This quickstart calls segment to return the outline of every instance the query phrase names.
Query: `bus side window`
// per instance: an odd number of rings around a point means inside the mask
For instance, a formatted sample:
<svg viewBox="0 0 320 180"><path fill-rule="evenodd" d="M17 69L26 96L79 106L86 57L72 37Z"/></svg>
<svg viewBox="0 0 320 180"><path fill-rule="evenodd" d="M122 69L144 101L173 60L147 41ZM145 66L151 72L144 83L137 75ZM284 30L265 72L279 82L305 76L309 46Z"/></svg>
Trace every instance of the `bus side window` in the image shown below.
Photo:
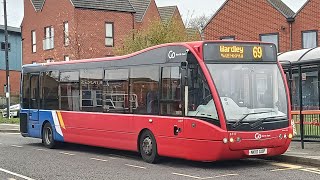
<svg viewBox="0 0 320 180"><path fill-rule="evenodd" d="M135 107L137 103L137 97L135 96L129 95L129 70L127 69L114 69L110 70L105 70L105 75L103 85L103 111L105 112L109 112L114 113L112 112L121 113L129 113L130 106L131 106ZM132 105L129 105L129 98L130 100L130 104Z"/></svg>
<svg viewBox="0 0 320 180"><path fill-rule="evenodd" d="M82 69L80 70L81 94L81 102L80 100L81 105L81 109L82 111L93 112L102 112L102 94L103 74L103 69Z"/></svg>
<svg viewBox="0 0 320 180"><path fill-rule="evenodd" d="M44 72L42 76L41 75L42 87L42 96L41 107L46 110L55 110L59 109L59 71L47 71L49 72Z"/></svg>
<svg viewBox="0 0 320 180"><path fill-rule="evenodd" d="M79 72L77 71L71 71L69 72L60 72L60 93L61 91L60 102L61 110L74 111L79 111L80 109L79 104L80 106L80 100L79 95L80 97L79 88Z"/></svg>
<svg viewBox="0 0 320 180"><path fill-rule="evenodd" d="M132 96L136 96L137 98L137 104L134 106L132 103L132 110L134 114L150 114L157 115L159 111L158 112L159 90L159 67L157 66L138 66L140 67L135 67L131 68L130 75L130 95Z"/></svg>
<svg viewBox="0 0 320 180"><path fill-rule="evenodd" d="M161 78L161 83L162 85L161 90L160 111L161 115L168 115L181 116L182 114L181 93L181 74L180 67L162 67Z"/></svg>
<svg viewBox="0 0 320 180"><path fill-rule="evenodd" d="M30 96L30 74L24 74L23 76L23 80L22 95L22 105L24 109L29 109L30 107L29 108Z"/></svg>

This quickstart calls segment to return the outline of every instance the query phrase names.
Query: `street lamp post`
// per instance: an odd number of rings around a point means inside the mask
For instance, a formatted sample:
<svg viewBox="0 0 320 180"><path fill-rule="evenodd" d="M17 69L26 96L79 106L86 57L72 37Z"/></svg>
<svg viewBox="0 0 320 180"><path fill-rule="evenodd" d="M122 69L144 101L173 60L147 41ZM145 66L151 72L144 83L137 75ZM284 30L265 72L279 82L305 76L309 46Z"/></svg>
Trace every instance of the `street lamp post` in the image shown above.
<svg viewBox="0 0 320 180"><path fill-rule="evenodd" d="M10 90L9 73L9 68L8 51L8 38L7 21L7 13L6 4L6 0L3 0L4 14L4 18L5 36L5 53L6 71L6 98L7 114L6 113L7 118L10 118Z"/></svg>

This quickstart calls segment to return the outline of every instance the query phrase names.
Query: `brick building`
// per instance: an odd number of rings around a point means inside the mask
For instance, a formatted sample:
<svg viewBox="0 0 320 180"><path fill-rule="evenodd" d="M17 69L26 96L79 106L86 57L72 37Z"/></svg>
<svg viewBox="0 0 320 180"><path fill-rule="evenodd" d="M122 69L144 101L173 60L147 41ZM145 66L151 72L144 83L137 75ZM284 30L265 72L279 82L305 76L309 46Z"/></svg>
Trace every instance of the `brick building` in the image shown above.
<svg viewBox="0 0 320 180"><path fill-rule="evenodd" d="M290 26L294 12L280 0L260 0L256 1L244 0L227 0L212 17L204 28L205 39L211 39L244 40L258 41L259 40L271 41L277 45L279 51L285 51L290 49Z"/></svg>
<svg viewBox="0 0 320 180"><path fill-rule="evenodd" d="M131 3L136 12L135 15L135 25L134 29L140 30L142 29L146 29L152 22L159 21L161 20L157 5L156 6L155 0L130 0Z"/></svg>
<svg viewBox="0 0 320 180"><path fill-rule="evenodd" d="M114 48L119 47L126 36L131 33L135 23L134 16L135 11L129 0L117 1L103 1L103 2L92 0L85 1L75 0L60 0L58 4L56 0L25 0L24 3L25 8L24 13L24 18L22 24L23 52L23 63L26 64L34 62L59 61L73 59L81 59L110 56L114 55Z"/></svg>
<svg viewBox="0 0 320 180"><path fill-rule="evenodd" d="M295 22L293 24L293 50L295 50L303 48L308 48L317 47L319 46L320 38L319 34L320 28L320 1L318 0L308 0L300 10L295 14L294 18Z"/></svg>

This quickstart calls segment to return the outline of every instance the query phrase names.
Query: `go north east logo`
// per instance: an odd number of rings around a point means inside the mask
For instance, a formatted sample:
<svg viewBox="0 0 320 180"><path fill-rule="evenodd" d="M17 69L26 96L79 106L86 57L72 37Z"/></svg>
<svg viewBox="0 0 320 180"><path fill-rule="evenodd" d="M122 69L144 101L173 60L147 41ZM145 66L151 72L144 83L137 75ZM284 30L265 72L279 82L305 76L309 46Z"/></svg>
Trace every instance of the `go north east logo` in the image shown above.
<svg viewBox="0 0 320 180"><path fill-rule="evenodd" d="M244 47L238 46L220 46L220 54L222 58L231 59L238 59L236 58L243 59L244 57Z"/></svg>

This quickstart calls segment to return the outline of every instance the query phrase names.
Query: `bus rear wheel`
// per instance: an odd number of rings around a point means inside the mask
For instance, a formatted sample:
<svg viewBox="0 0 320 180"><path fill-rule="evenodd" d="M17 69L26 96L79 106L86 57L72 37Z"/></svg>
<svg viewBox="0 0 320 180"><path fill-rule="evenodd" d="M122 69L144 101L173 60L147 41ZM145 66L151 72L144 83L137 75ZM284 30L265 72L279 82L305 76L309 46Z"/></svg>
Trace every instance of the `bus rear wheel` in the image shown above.
<svg viewBox="0 0 320 180"><path fill-rule="evenodd" d="M144 161L148 162L149 163L156 163L159 157L158 154L157 150L157 146L155 138L153 134L149 130L145 130L140 137L139 141L140 153Z"/></svg>
<svg viewBox="0 0 320 180"><path fill-rule="evenodd" d="M53 130L51 124L47 122L43 127L42 132L42 141L44 146L51 149L55 147L56 144L54 140L53 134Z"/></svg>

